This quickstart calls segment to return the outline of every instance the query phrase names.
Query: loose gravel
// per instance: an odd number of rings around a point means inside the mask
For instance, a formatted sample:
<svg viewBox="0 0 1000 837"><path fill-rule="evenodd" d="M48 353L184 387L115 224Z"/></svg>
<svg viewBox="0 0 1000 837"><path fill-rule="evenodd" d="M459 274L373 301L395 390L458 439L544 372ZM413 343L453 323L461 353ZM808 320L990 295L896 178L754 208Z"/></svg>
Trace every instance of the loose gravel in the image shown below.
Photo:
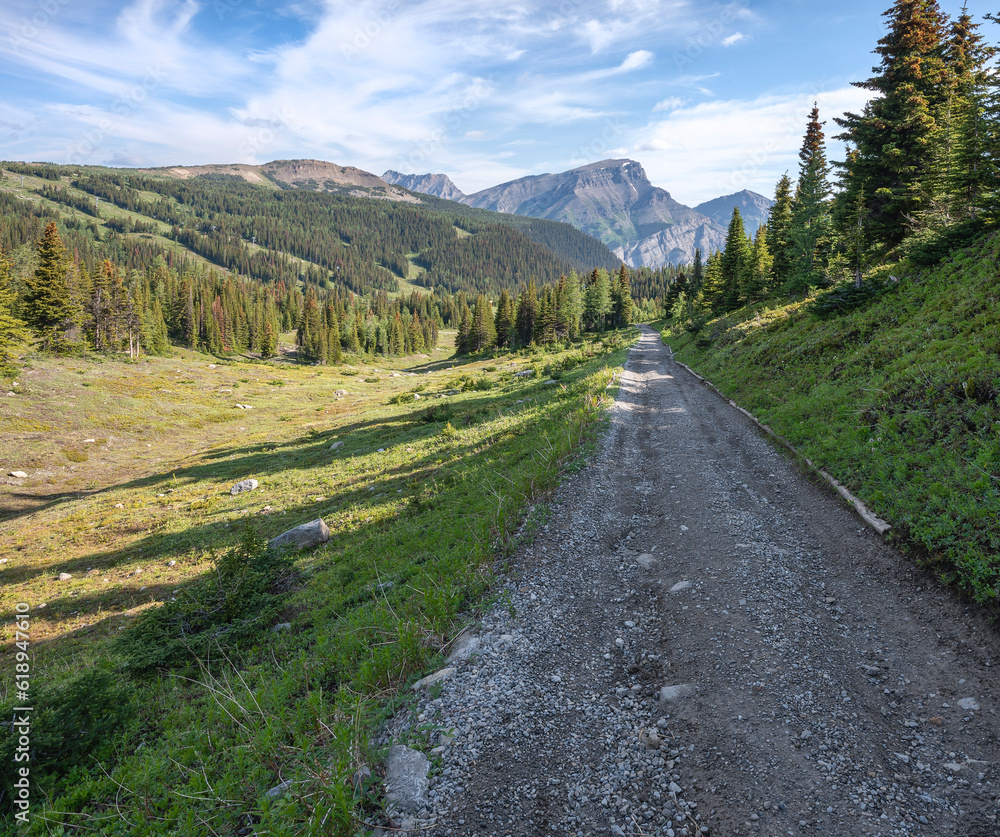
<svg viewBox="0 0 1000 837"><path fill-rule="evenodd" d="M997 634L980 616L886 545L835 495L764 438L751 422L675 364L655 333L646 328L624 373L609 432L598 457L564 483L544 508L547 520L512 562L496 605L484 613L469 644L448 663L455 670L422 691L416 711L387 728L386 736L425 750L433 765L424 807L395 817L389 825L406 833L438 835L616 835L672 837L811 834L987 837L1000 834Z"/></svg>

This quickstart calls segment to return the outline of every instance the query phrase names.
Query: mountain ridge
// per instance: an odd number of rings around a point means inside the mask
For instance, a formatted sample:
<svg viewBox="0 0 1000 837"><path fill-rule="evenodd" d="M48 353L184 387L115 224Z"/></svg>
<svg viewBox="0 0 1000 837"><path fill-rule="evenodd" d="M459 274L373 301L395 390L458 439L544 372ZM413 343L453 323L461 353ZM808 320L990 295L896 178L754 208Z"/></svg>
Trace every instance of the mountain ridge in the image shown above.
<svg viewBox="0 0 1000 837"><path fill-rule="evenodd" d="M568 171L525 176L457 198L461 203L490 211L565 222L606 244L618 257L633 267L692 263L696 248L704 253L723 249L733 207L740 207L748 234L753 235L766 220L773 200L748 190L720 197L691 208L675 200L667 190L653 185L639 162L624 158L598 161ZM390 170L382 177L390 183L399 183L414 191L436 194L446 185L454 185L445 174L403 175Z"/></svg>

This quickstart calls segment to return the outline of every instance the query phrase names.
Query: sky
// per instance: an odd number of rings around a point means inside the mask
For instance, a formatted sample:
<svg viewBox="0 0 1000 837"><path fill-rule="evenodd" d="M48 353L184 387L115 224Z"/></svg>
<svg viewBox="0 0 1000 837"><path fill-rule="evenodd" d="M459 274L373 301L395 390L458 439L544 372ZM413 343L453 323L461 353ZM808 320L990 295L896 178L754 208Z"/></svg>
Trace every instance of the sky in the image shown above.
<svg viewBox="0 0 1000 837"><path fill-rule="evenodd" d="M863 108L867 92L850 84L871 77L890 0L738 0L718 3L687 0L300 0L285 3L262 0L3 0L0 18L0 159L138 167L317 158L382 174L387 168L407 173L444 172L466 193L532 174L559 172L611 157L638 160L651 180L688 206L747 188L770 197L782 172L796 177L798 151L813 101L826 121L830 158L842 157L833 117ZM993 0L968 0L969 11L978 19L994 8ZM957 16L961 3L942 1L943 12ZM995 44L1000 32L985 22L983 32Z"/></svg>

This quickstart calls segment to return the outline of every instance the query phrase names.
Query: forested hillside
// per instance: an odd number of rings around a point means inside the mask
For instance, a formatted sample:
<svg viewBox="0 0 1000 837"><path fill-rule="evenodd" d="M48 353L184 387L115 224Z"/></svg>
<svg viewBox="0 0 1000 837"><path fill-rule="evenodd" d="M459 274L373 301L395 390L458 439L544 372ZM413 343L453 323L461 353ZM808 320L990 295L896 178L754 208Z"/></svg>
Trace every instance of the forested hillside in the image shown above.
<svg viewBox="0 0 1000 837"><path fill-rule="evenodd" d="M162 353L171 342L224 355L251 351L266 357L277 352L277 334L296 329L300 358L338 363L344 353L399 354L434 348L439 328L459 326L462 313L479 294L495 301L502 290L514 292L529 283L552 285L575 271L617 269L619 263L604 246L564 224L501 216L436 199L397 201L354 196L341 190L318 192L278 177L291 163L273 163L260 184L216 169L199 174L60 166L4 162L0 190L0 238L8 314L34 330L47 350L64 352L84 349ZM43 300L37 273L43 240L51 263L45 270L50 280L63 266L61 300ZM22 339L12 331L0 340L8 349Z"/></svg>

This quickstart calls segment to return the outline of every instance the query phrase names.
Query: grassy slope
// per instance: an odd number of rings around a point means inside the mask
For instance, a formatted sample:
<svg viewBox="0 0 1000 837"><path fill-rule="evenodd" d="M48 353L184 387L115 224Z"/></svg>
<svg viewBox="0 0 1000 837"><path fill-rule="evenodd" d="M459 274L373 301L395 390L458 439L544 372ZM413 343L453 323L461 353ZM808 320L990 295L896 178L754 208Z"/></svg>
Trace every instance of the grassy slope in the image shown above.
<svg viewBox="0 0 1000 837"><path fill-rule="evenodd" d="M683 359L854 491L895 527L895 538L945 578L994 608L1000 601L1000 316L999 238L992 238L936 267L903 275L895 291L864 308L823 321L809 314L802 303L779 308L755 307L710 323L697 337L669 331L664 335Z"/></svg>
<svg viewBox="0 0 1000 837"><path fill-rule="evenodd" d="M128 363L96 360L30 361L18 380L18 395L0 399L2 471L25 470L29 477L0 482L0 553L12 559L0 567L0 611L10 624L17 601L31 604L32 683L45 689L95 671L111 671L114 685L81 698L97 702L114 687L133 697L139 713L121 725L112 755L99 768L88 758L58 786L49 777L33 788L32 833L60 833L60 822L104 834L232 833L251 820L267 834L352 834L378 797L378 787L356 797L349 779L365 763L377 761L367 739L399 687L440 658L440 649L489 588L492 559L507 547L527 508L551 487L600 422L605 388L624 356L586 343L569 352L527 354L463 364L440 350L432 356L344 369L223 361L180 351L173 357ZM272 632L270 623L231 660L133 682L119 674L123 653L115 643L139 613L186 592L214 572L211 550L230 548L244 519L267 538L316 516L325 518L334 536L327 545L297 558L298 582L275 621L292 622L291 631ZM13 658L7 654L0 672L0 704L11 701ZM263 793L287 777L298 782L284 800L268 801ZM229 486L249 476L261 481L257 491L232 497ZM55 720L62 738L74 734L73 717ZM513 372L533 365L542 377L514 379ZM549 371L560 377L558 384L544 384Z"/></svg>

